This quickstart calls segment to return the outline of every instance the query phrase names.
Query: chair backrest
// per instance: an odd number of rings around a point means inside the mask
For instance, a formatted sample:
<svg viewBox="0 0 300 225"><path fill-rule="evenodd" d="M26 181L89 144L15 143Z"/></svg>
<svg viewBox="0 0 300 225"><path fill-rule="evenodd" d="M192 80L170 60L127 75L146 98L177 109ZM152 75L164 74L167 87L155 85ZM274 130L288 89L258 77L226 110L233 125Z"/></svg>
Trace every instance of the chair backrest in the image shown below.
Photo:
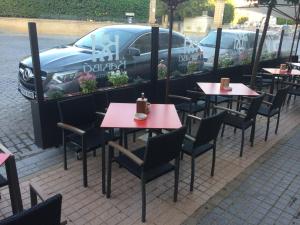
<svg viewBox="0 0 300 225"><path fill-rule="evenodd" d="M0 220L0 225L55 225L60 225L61 213L62 195L58 194L40 203L27 210L25 210L20 213L11 216L1 221Z"/></svg>
<svg viewBox="0 0 300 225"><path fill-rule="evenodd" d="M272 106L270 107L270 111L274 109L280 109L285 99L289 89L289 86L286 87L278 90L274 98L273 97Z"/></svg>
<svg viewBox="0 0 300 225"><path fill-rule="evenodd" d="M249 107L247 111L245 119L246 121L255 118L260 107L264 97L264 94L260 95L256 97L251 98Z"/></svg>
<svg viewBox="0 0 300 225"><path fill-rule="evenodd" d="M84 95L86 96L82 96L58 102L58 106L60 118L61 122L76 126L91 124L95 122L97 117L96 116L95 111L96 113L96 108L94 98L92 95Z"/></svg>
<svg viewBox="0 0 300 225"><path fill-rule="evenodd" d="M206 144L217 138L220 128L222 124L223 120L227 113L228 112L224 111L222 112L217 114L210 117L204 118L201 121L195 138L196 138L195 142L194 143L194 147L200 146L201 145Z"/></svg>
<svg viewBox="0 0 300 225"><path fill-rule="evenodd" d="M147 145L144 157L144 170L146 171L169 162L179 156L182 146L183 141L186 131L186 127L182 127L178 129L165 134L159 135L148 139Z"/></svg>

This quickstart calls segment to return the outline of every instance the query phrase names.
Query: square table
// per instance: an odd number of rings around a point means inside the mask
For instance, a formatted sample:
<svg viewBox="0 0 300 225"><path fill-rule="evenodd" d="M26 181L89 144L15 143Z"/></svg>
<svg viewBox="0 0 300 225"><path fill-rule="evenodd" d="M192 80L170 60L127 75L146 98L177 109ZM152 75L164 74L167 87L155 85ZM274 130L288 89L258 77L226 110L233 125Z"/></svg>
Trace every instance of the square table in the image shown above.
<svg viewBox="0 0 300 225"><path fill-rule="evenodd" d="M183 126L182 125L177 112L173 104L151 104L150 108L150 112L147 114L147 118L144 120L138 120L134 119L136 111L136 103L110 103L104 118L102 122L101 127L106 128L121 128L122 137L123 135L123 129L131 129L129 128L138 129L177 129ZM122 144L122 141L119 142Z"/></svg>
<svg viewBox="0 0 300 225"><path fill-rule="evenodd" d="M280 68L264 68L262 69L274 76L272 78L272 83L270 89L270 93L273 93L274 89L274 80L275 76L277 76L288 77L288 78L296 76L300 76L300 71L296 69L292 69L291 71L283 70L278 69Z"/></svg>
<svg viewBox="0 0 300 225"><path fill-rule="evenodd" d="M228 90L220 89L220 83L211 83L203 82L199 82L196 84L200 87L207 97L207 102L206 100L207 106L207 112L206 112L209 116L210 97L208 97L214 95L229 96L258 96L259 94L242 83L230 83L229 85L232 89L233 90Z"/></svg>

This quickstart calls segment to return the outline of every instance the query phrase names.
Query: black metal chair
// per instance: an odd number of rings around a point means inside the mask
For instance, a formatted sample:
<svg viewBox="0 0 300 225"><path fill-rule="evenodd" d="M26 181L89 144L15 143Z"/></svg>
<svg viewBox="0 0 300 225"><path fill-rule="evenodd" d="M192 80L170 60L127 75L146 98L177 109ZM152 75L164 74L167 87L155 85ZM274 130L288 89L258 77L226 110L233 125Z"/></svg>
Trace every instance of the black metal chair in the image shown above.
<svg viewBox="0 0 300 225"><path fill-rule="evenodd" d="M285 83L285 84L290 86L289 91L288 89L288 94L289 96L287 102L287 104L289 104L292 96L294 96L294 100L296 97L296 96L300 96L300 83L286 82Z"/></svg>
<svg viewBox="0 0 300 225"><path fill-rule="evenodd" d="M188 129L189 133L191 133L191 120L190 120L185 116L188 114L195 115L200 112L205 110L205 102L201 100L198 99L198 98L200 94L192 91L187 91L187 96L173 95L172 94L168 95L169 102L173 103L174 104L177 111L181 113L181 119L182 123L186 125Z"/></svg>
<svg viewBox="0 0 300 225"><path fill-rule="evenodd" d="M200 125L197 132L196 137L191 137L193 136L186 135L182 150L182 153L186 154L191 156L191 174L190 191L193 191L194 178L195 172L195 158L209 151L209 150L213 150L212 162L211 175L213 177L215 168L216 150L216 143L218 134L223 120L227 113L226 111L220 113L213 116L202 119L201 118L190 115L187 117L200 121Z"/></svg>
<svg viewBox="0 0 300 225"><path fill-rule="evenodd" d="M67 143L71 143L76 146L79 151L82 151L83 173L83 184L86 188L88 184L87 173L87 153L94 150L94 157L96 153L95 150L100 147L102 148L102 192L105 193L105 143L106 143L113 138L111 134L103 130L100 126L101 122L103 118L104 114L99 112L96 112L96 108L93 96L91 95L86 95L58 102L59 113L61 122L58 123L58 127L62 128L62 135L64 154L64 169L67 170Z"/></svg>
<svg viewBox="0 0 300 225"><path fill-rule="evenodd" d="M263 101L258 111L258 115L260 115L266 117L267 117L267 126L265 136L265 141L267 141L268 135L269 130L270 118L276 115L277 115L277 120L276 125L275 134L277 134L279 123L280 118L280 114L281 108L286 98L289 88L290 87L284 87L286 88L279 89L276 94L277 95L273 95L268 93L263 93L268 97L268 101ZM248 109L247 107L243 106L241 107L247 110Z"/></svg>
<svg viewBox="0 0 300 225"><path fill-rule="evenodd" d="M44 197L34 186L30 185L31 208L23 211L19 213L13 215L0 221L0 225L64 225L68 223L65 221L61 223L61 215L62 195L58 194L45 200ZM37 204L37 196L43 201L41 203Z"/></svg>
<svg viewBox="0 0 300 225"><path fill-rule="evenodd" d="M270 87L272 84L272 79L274 79L274 76L269 73L263 72L259 72L256 77L256 82L255 86L256 86L258 90L262 90L263 88ZM252 75L250 74L247 74L243 75L244 81L242 82L246 85L250 85Z"/></svg>
<svg viewBox="0 0 300 225"><path fill-rule="evenodd" d="M251 145L252 147L254 143L255 131L256 117L264 97L264 95L258 95L260 96L250 98L249 103L248 110L244 113L223 107L219 106L215 106L216 110L217 109L225 110L229 112L225 117L223 122L223 126L221 136L223 136L225 125L228 125L238 129L242 129L242 138L240 152L240 156L241 158L243 154L244 140L244 136L245 130L251 127L251 134L250 139Z"/></svg>
<svg viewBox="0 0 300 225"><path fill-rule="evenodd" d="M141 148L131 152L123 147L113 142L109 142L109 158L107 180L107 198L110 198L111 192L111 180L112 164L114 152L113 152L116 148L121 154L117 157L114 158L117 163L137 177L141 179L142 195L142 222L145 222L146 214L146 189L145 184L173 170L175 171L174 198L174 202L177 202L178 187L180 154L184 137L186 130L185 126L169 133L159 135L148 139L146 147ZM175 158L175 166L169 162Z"/></svg>

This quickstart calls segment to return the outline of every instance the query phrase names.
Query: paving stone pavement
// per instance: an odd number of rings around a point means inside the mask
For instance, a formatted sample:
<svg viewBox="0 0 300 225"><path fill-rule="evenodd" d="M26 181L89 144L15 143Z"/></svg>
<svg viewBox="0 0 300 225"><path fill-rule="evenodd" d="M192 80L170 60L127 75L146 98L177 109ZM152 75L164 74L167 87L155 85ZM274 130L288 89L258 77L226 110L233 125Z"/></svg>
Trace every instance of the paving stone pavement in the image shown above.
<svg viewBox="0 0 300 225"><path fill-rule="evenodd" d="M188 219L182 224L185 225L282 225L300 225L300 129L299 125L292 133L288 135L277 144L270 151L266 153L214 196L204 205L200 208Z"/></svg>
<svg viewBox="0 0 300 225"><path fill-rule="evenodd" d="M43 151L34 144L34 139L32 121L30 102L23 97L17 90L18 70L18 62L24 57L30 55L30 48L28 35L8 33L0 30L0 49L1 53L0 62L0 142L10 149L14 153L17 160L24 158ZM63 44L70 43L75 40L75 37L53 36L39 36L39 45L41 50Z"/></svg>

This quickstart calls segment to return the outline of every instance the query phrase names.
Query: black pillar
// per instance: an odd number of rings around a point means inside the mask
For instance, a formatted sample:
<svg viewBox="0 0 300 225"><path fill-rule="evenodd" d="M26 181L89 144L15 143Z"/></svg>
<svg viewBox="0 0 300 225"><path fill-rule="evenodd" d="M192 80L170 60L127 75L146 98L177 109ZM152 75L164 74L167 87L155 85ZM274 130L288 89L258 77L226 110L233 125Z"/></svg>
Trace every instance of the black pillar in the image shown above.
<svg viewBox="0 0 300 225"><path fill-rule="evenodd" d="M258 41L259 35L259 29L256 29L256 31L254 43L252 55L251 60L251 69L252 71L253 67L255 59L257 48Z"/></svg>
<svg viewBox="0 0 300 225"><path fill-rule="evenodd" d="M219 58L220 47L222 32L222 28L218 28L217 31L216 44L215 51L214 60L213 69L214 71L217 70L218 66L218 62Z"/></svg>
<svg viewBox="0 0 300 225"><path fill-rule="evenodd" d="M281 56L281 51L282 45L284 34L284 30L282 30L280 39L278 51L277 56L277 58L280 58Z"/></svg>
<svg viewBox="0 0 300 225"><path fill-rule="evenodd" d="M151 79L152 93L152 97L154 101L157 101L157 88L158 70L158 59L159 41L159 27L157 26L152 26L151 39Z"/></svg>

